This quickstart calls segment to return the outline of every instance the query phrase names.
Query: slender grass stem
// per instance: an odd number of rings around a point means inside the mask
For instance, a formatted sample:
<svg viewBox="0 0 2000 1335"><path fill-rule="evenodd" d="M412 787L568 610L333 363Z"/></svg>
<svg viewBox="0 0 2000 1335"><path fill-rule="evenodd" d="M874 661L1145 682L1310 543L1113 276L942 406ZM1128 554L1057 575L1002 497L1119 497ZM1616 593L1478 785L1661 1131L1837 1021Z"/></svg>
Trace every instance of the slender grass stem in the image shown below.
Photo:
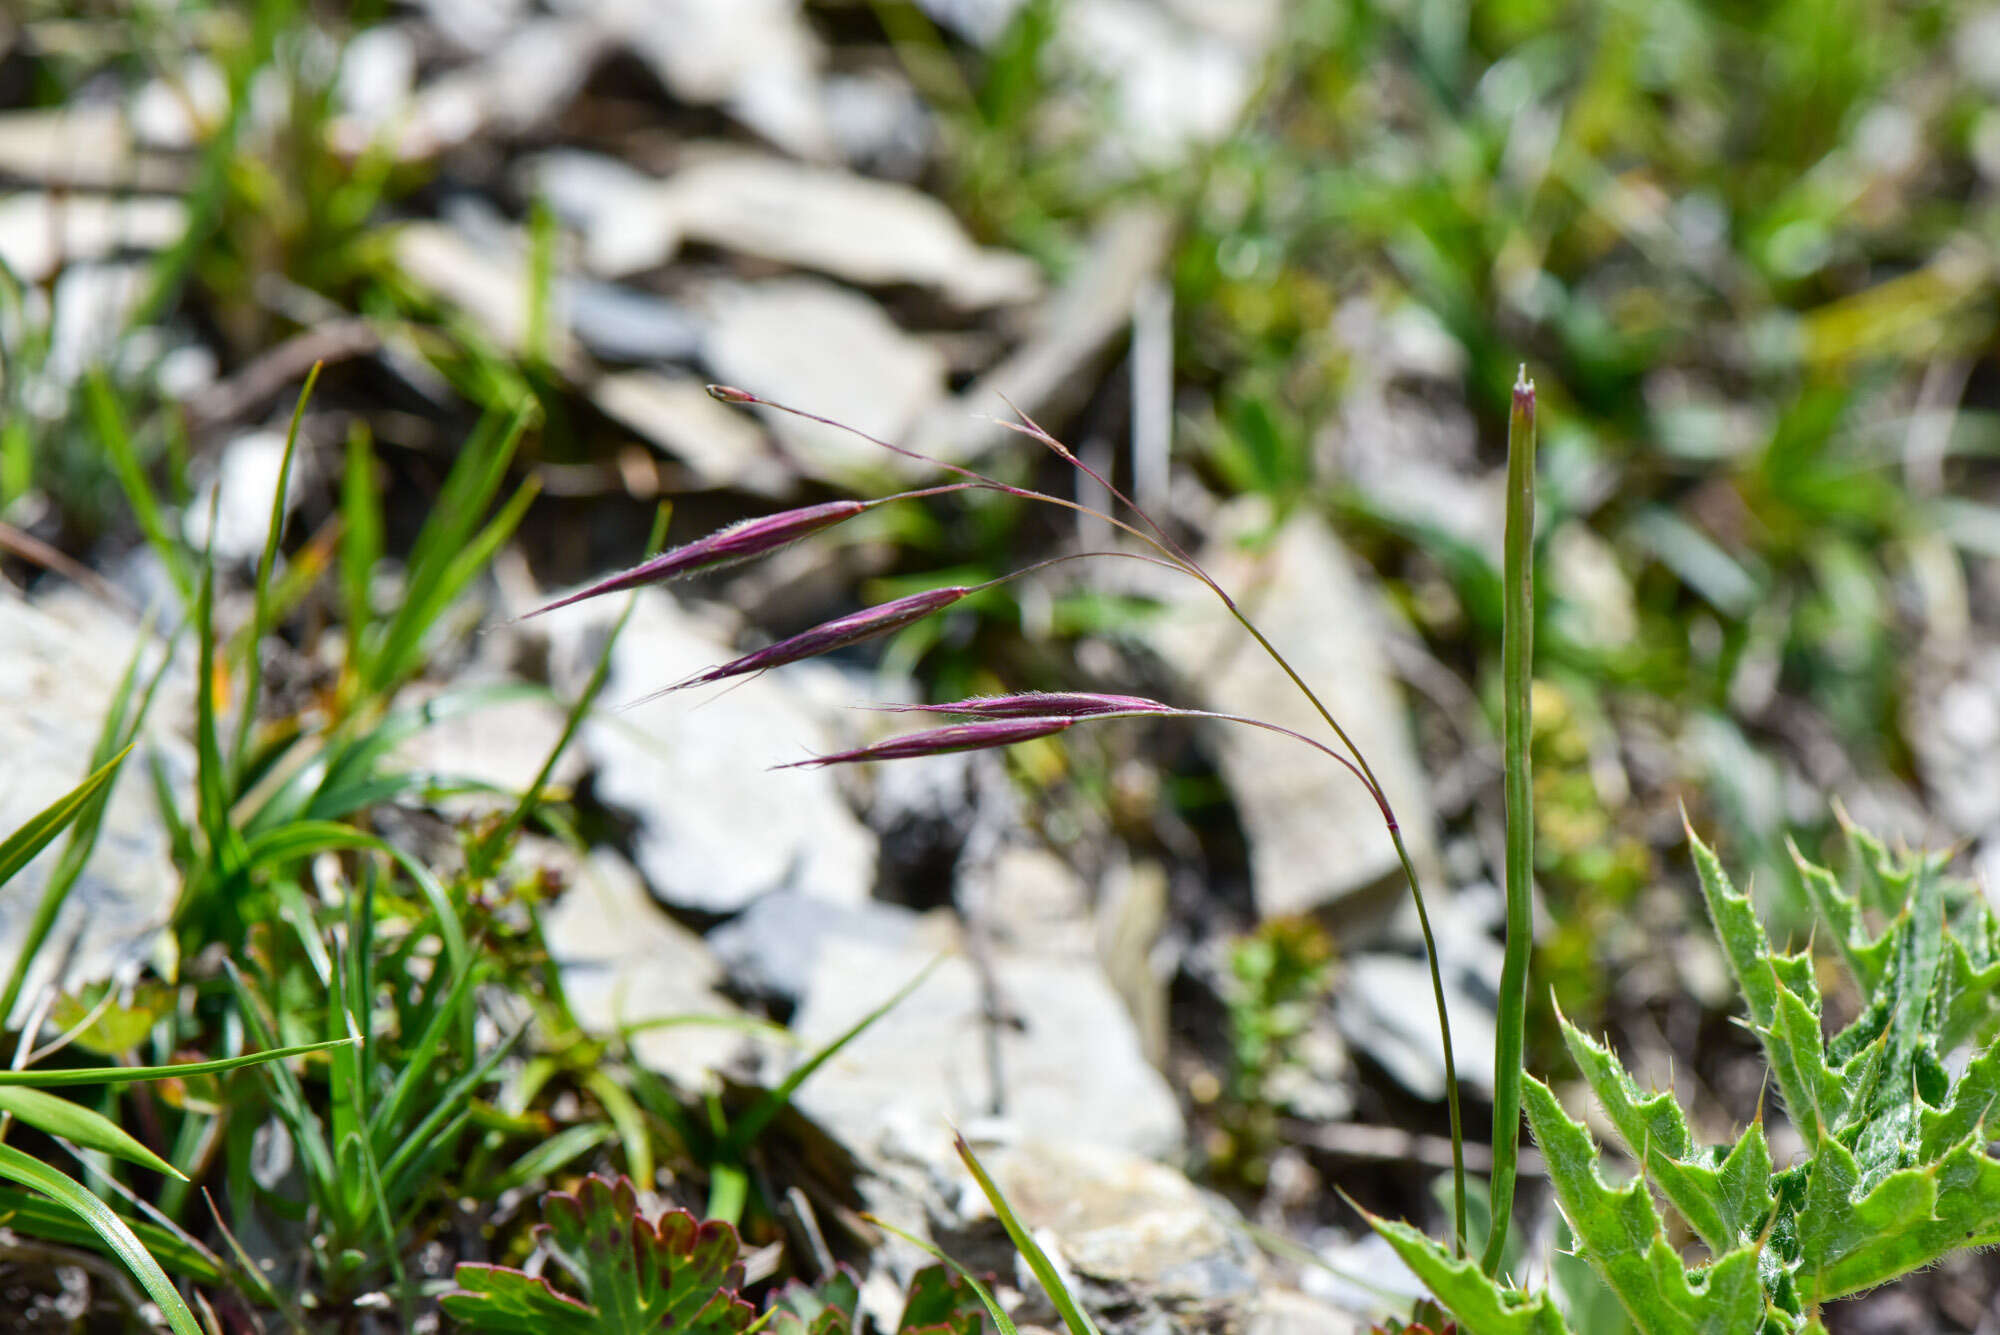
<svg viewBox="0 0 2000 1335"><path fill-rule="evenodd" d="M968 481L1022 499L1038 501L1096 517L1156 550L1164 560L1154 562L1184 571L1206 586L1300 691L1353 759L1336 756L1361 780L1381 812L1415 903L1427 956L1437 1013L1444 1061L1453 1150L1454 1243L1457 1254L1464 1255L1467 1222L1461 1101L1440 962L1420 882L1386 793L1358 746L1326 705L1230 595L1164 527L1101 472L1088 464L1017 408L1020 422L1000 422L1001 426L1042 443L1063 460L1090 477L1145 525L1144 529L1082 503L1005 483L974 471L874 437L844 423L727 386L711 385L707 391L719 401L763 406L850 433L899 456L937 466Z"/></svg>
<svg viewBox="0 0 2000 1335"><path fill-rule="evenodd" d="M1498 1273L1509 1229L1515 1185L1520 1127L1526 1006L1533 929L1531 895L1533 851L1533 807L1530 748L1534 604L1532 582L1536 397L1523 365L1514 388L1510 420L1503 574L1504 781L1506 818L1506 933L1495 1042L1495 1095L1492 1130L1493 1168L1491 1180L1492 1223L1481 1266L1490 1276Z"/></svg>

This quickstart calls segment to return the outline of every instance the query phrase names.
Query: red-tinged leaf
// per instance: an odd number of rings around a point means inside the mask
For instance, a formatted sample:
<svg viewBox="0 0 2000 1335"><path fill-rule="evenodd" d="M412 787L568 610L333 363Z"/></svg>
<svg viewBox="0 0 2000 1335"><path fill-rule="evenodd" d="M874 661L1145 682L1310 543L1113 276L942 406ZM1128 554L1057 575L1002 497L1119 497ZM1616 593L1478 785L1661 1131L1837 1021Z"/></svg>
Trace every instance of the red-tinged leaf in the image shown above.
<svg viewBox="0 0 2000 1335"><path fill-rule="evenodd" d="M908 734L869 746L795 762L776 768L796 768L871 761L906 759L961 751L1002 747L1043 737L1066 730L1078 720L1060 717L993 720L947 726Z"/></svg>
<svg viewBox="0 0 2000 1335"><path fill-rule="evenodd" d="M701 1223L685 1211L672 1211L649 1223L638 1210L636 1192L627 1178L614 1183L593 1175L573 1194L552 1191L544 1199L544 1223L537 1231L580 1294L563 1293L547 1280L504 1267L466 1263L456 1269L457 1290L442 1297L443 1311L468 1329L494 1335L644 1335L668 1329L679 1335L740 1335L756 1321L755 1309L736 1293L743 1280L736 1230L721 1222Z"/></svg>

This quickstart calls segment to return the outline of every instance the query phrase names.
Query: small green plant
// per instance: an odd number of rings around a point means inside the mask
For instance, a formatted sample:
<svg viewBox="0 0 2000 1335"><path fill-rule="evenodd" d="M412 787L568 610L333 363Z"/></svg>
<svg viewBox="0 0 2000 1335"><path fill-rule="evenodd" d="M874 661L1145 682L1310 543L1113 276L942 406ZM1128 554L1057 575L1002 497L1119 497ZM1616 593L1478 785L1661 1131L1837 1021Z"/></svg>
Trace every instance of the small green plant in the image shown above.
<svg viewBox="0 0 2000 1335"><path fill-rule="evenodd" d="M1291 1060L1295 1042L1306 1029L1314 1007L1326 997L1332 976L1333 941L1323 926L1309 916L1274 919L1238 940L1230 950L1226 997L1231 1041L1231 1066L1224 1093L1222 1122L1227 1144L1215 1167L1230 1171L1252 1185L1261 1182L1267 1173L1269 1156L1279 1146L1277 1078Z"/></svg>
<svg viewBox="0 0 2000 1335"><path fill-rule="evenodd" d="M1580 1285L1525 1294L1504 1280L1523 1110L1541 1148L1578 1257L1589 1266L1642 1335L1692 1331L1786 1333L1818 1329L1823 1304L1892 1280L1961 1248L2000 1241L2000 1165L1988 1152L1985 1119L2000 1090L2000 927L1976 888L1944 878L1938 858L1893 858L1868 836L1852 833L1864 882L1859 894L1843 890L1831 874L1799 859L1799 873L1867 1004L1860 1017L1828 1040L1810 953L1777 952L1711 852L1689 833L1711 915L1807 1158L1780 1171L1773 1164L1760 1119L1731 1145L1699 1146L1671 1094L1643 1094L1609 1052L1563 1021L1564 1040L1642 1174L1620 1188L1604 1183L1598 1149L1543 1082L1525 1073L1534 817L1531 761L1535 392L1523 373L1515 385L1510 427L1502 602L1507 928L1497 1027L1491 1223L1480 1259L1467 1258L1462 1172L1454 1177L1454 1240L1442 1244L1403 1224L1370 1219L1431 1288L1461 1330L1477 1335L1564 1331ZM1285 732L1259 720L1178 708L1141 697L1057 691L888 707L958 720L800 763L814 765L885 760L995 747L1059 735L1082 723L1144 717L1218 719ZM760 672L897 630L969 596L970 587L948 585L854 612L670 685L670 691ZM758 555L842 521L865 507L853 504L780 513L685 545L577 594L578 599ZM1095 1329L966 1150L964 1157L1076 1335ZM1111 522L1151 549L1138 557L1191 575L1230 600L1164 531L1113 489L1137 523ZM1709 1252L1688 1265L1654 1203L1656 1190ZM1292 732L1348 768L1380 798L1364 759ZM959 469L960 484L1076 507ZM1030 420L1015 426L1080 469L1089 470ZM738 390L716 390L726 402L763 402ZM1238 613L1244 628L1282 664L1282 656ZM1961 1075L1949 1063L1971 1053Z"/></svg>
<svg viewBox="0 0 2000 1335"><path fill-rule="evenodd" d="M795 1281L773 1296L764 1315L745 1297L738 1234L726 1221L701 1221L687 1211L668 1211L648 1221L630 1179L593 1176L586 1177L574 1193L554 1191L543 1197L543 1223L534 1230L538 1246L555 1262L564 1286L518 1268L479 1263L459 1264L455 1277L458 1288L441 1299L442 1310L466 1331L490 1335L642 1335L667 1329L692 1335L746 1335L762 1329L777 1335L848 1335L859 1330L859 1290L852 1275L841 1269L812 1286ZM983 1326L981 1301L968 1284L939 1265L916 1274L896 1335L978 1335Z"/></svg>

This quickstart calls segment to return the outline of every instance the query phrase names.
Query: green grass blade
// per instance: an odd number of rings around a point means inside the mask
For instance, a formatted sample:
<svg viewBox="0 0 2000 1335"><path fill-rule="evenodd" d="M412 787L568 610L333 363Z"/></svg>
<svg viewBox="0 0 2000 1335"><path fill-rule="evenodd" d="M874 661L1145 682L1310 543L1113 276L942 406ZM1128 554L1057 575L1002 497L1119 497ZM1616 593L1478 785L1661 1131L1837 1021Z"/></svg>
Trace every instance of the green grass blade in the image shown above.
<svg viewBox="0 0 2000 1335"><path fill-rule="evenodd" d="M96 824L103 810L101 799L133 747L129 742L69 793L28 821L0 844L0 885L4 885L66 828L88 829L88 837L73 844L50 875L25 933L21 938L4 990L0 992L0 1027L13 1013L32 965L53 927L95 840Z"/></svg>
<svg viewBox="0 0 2000 1335"><path fill-rule="evenodd" d="M112 386L101 367L86 372L85 387L89 410L100 441L110 457L111 466L144 535L183 599L193 599L196 582L184 547L168 529L161 507L125 423Z"/></svg>
<svg viewBox="0 0 2000 1335"><path fill-rule="evenodd" d="M861 1217L867 1222L888 1232L934 1257L966 1281L987 1311L1001 1335L1019 1335L1018 1329L997 1303L990 1291L978 1278L947 1254L933 1245L874 1215L865 1214Z"/></svg>
<svg viewBox="0 0 2000 1335"><path fill-rule="evenodd" d="M176 1335L204 1335L193 1314L158 1263L125 1221L100 1199L76 1181L15 1148L0 1143L0 1175L54 1198L86 1222L117 1258L123 1262L165 1316Z"/></svg>
<svg viewBox="0 0 2000 1335"><path fill-rule="evenodd" d="M729 1130L727 1146L739 1157L790 1101L796 1090L822 1066L916 990L943 961L940 955L885 1001L862 1017L858 1022L809 1057L776 1088L765 1093Z"/></svg>
<svg viewBox="0 0 2000 1335"><path fill-rule="evenodd" d="M99 1234L71 1211L44 1196L14 1187L0 1187L0 1215L15 1232L56 1242L86 1247L98 1245ZM162 1267L202 1284L223 1282L224 1275L214 1258L156 1224L142 1220L125 1220L141 1243Z"/></svg>
<svg viewBox="0 0 2000 1335"><path fill-rule="evenodd" d="M955 1145L959 1156L994 1209L1003 1226L1061 1316L1072 1335L1102 1335L1093 1319L1074 1300L1053 1263L1016 1217L998 1187L984 1169L962 1135L955 1135Z"/></svg>
<svg viewBox="0 0 2000 1335"><path fill-rule="evenodd" d="M235 1057L196 1062L148 1066L108 1066L47 1070L0 1071L0 1086L21 1086L48 1088L98 1084L123 1084L150 1080L212 1074L318 1052L350 1044L353 1039L344 1037L270 1049Z"/></svg>
<svg viewBox="0 0 2000 1335"><path fill-rule="evenodd" d="M89 1108L33 1088L0 1086L0 1110L43 1132L69 1140L79 1146L131 1161L161 1174L185 1180L185 1175L110 1119Z"/></svg>
<svg viewBox="0 0 2000 1335"><path fill-rule="evenodd" d="M132 748L128 745L68 793L38 813L0 844L0 885L4 885L43 849L76 820L92 797L110 782Z"/></svg>
<svg viewBox="0 0 2000 1335"><path fill-rule="evenodd" d="M1504 569L1503 677L1504 681L1504 782L1506 817L1505 899L1506 917L1505 951L1497 1014L1491 1184L1492 1226L1481 1264L1487 1275L1498 1273L1511 1221L1519 1145L1526 1013L1532 948L1533 804L1530 746L1534 601L1532 582L1536 431L1534 388L1522 367L1514 389L1509 429Z"/></svg>
<svg viewBox="0 0 2000 1335"><path fill-rule="evenodd" d="M259 646L271 628L274 617L273 584L302 418L322 369L322 363L315 363L308 373L293 410L285 440L265 540L255 578L248 651L245 655L243 694L231 753L232 769L240 774L249 744L262 686L262 658Z"/></svg>
<svg viewBox="0 0 2000 1335"><path fill-rule="evenodd" d="M510 841L539 801L552 772L600 695L608 679L615 647L636 606L637 595L635 591L613 625L585 687L567 713L564 728L532 782L522 792L508 816L482 839L467 861L471 876L478 880L491 874ZM648 559L661 550L671 512L670 503L659 506L645 550Z"/></svg>
<svg viewBox="0 0 2000 1335"><path fill-rule="evenodd" d="M343 527L340 552L340 576L347 640L347 667L350 680L358 675L362 649L371 636L373 620L371 589L375 570L383 555L383 521L380 496L376 481L372 438L364 422L357 420L348 436L342 491L341 508Z"/></svg>

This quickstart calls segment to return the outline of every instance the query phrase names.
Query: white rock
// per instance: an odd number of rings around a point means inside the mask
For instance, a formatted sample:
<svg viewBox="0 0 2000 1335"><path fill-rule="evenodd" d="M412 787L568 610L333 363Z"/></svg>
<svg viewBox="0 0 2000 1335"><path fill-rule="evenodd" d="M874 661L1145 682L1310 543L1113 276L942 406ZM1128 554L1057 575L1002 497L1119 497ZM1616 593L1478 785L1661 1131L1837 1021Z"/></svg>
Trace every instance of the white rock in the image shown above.
<svg viewBox="0 0 2000 1335"><path fill-rule="evenodd" d="M157 251L176 243L186 230L188 214L180 199L148 196L125 198L85 194L57 194L26 190L0 199L0 260L20 279L34 284L48 280L63 264L106 259L122 250Z"/></svg>
<svg viewBox="0 0 2000 1335"><path fill-rule="evenodd" d="M149 79L134 96L129 119L137 142L144 146L172 150L189 150L200 144L227 115L229 98L227 81L214 62L200 55L185 62L176 77Z"/></svg>
<svg viewBox="0 0 2000 1335"><path fill-rule="evenodd" d="M606 414L689 467L699 488L728 488L772 496L783 494L792 478L789 469L772 452L754 418L716 402L697 379L638 371L601 376L588 390L592 401Z"/></svg>
<svg viewBox="0 0 2000 1335"><path fill-rule="evenodd" d="M648 1020L683 1018L690 1023L650 1027L632 1037L633 1051L642 1064L692 1089L707 1085L711 1072L729 1065L746 1044L742 1031L730 1025L744 1014L715 991L722 978L721 968L699 936L670 919L649 894L636 869L612 852L598 849L581 861L566 850L537 844L535 857L561 867L570 884L543 921L551 958L560 970L566 996L580 1024L593 1033L608 1034Z"/></svg>
<svg viewBox="0 0 2000 1335"><path fill-rule="evenodd" d="M1447 1092L1434 997L1427 963L1410 956L1361 955L1345 962L1338 989L1336 1016L1347 1042L1383 1067L1404 1088L1424 1099L1441 1102ZM1444 975L1457 1074L1464 1088L1487 1096L1493 1085L1493 1053L1496 1024L1489 997L1470 994L1448 956Z"/></svg>
<svg viewBox="0 0 2000 1335"><path fill-rule="evenodd" d="M162 155L138 152L125 110L109 102L72 102L53 109L0 113L0 174L53 188L112 191L164 191L182 188L188 174L183 166Z"/></svg>
<svg viewBox="0 0 2000 1335"><path fill-rule="evenodd" d="M510 245L480 245L446 224L413 221L396 232L394 242L395 261L409 278L465 313L485 337L507 352L525 352L531 303L531 271L525 251ZM576 353L558 294L554 294L546 335L551 359L558 365L572 364Z"/></svg>
<svg viewBox="0 0 2000 1335"><path fill-rule="evenodd" d="M1303 511L1252 550L1241 539L1269 530L1268 507L1249 499L1225 510L1200 560L1321 698L1374 768L1420 870L1435 863L1435 826L1400 693L1378 646L1380 610L1349 556L1322 521ZM1398 859L1376 804L1364 786L1335 760L1294 740L1247 727L1219 725L1215 736L1223 770L1249 842L1255 898L1262 915L1279 916L1318 909L1400 873ZM1148 626L1148 639L1187 684L1187 702L1286 726L1340 748L1301 691L1207 591L1187 580L1164 586L1175 606Z"/></svg>
<svg viewBox="0 0 2000 1335"><path fill-rule="evenodd" d="M562 735L568 717L565 708L550 698L525 697L465 707L452 703L450 692L437 692L446 698L427 725L395 749L396 766L429 774L447 782L470 781L498 790L451 795L436 804L439 809L454 816L512 808L520 795L534 782ZM559 758L546 783L553 789L571 789L583 777L586 767L580 751L573 743ZM406 693L403 704L418 705L419 693ZM453 689L475 687L475 682L459 678Z"/></svg>
<svg viewBox="0 0 2000 1335"><path fill-rule="evenodd" d="M198 550L208 547L212 536L214 554L224 562L245 563L260 559L271 520L271 510L282 469L286 438L284 432L259 430L236 437L220 450L212 476L197 489L183 524L190 543ZM309 459L295 459L284 508L287 515L296 505L311 467ZM213 506L214 528L209 526Z"/></svg>
<svg viewBox="0 0 2000 1335"><path fill-rule="evenodd" d="M406 108L416 85L418 59L415 41L409 28L394 24L379 24L354 34L343 49L334 94L340 112L372 126L384 123Z"/></svg>
<svg viewBox="0 0 2000 1335"><path fill-rule="evenodd" d="M635 858L657 895L670 903L711 913L735 913L760 895L784 887L849 905L866 899L874 881L876 842L847 807L830 772L807 769L770 773L770 767L836 748L828 729L793 684L800 672L826 671L806 665L625 709L624 705L737 654L727 637L706 628L664 592L645 593L617 645L601 710L581 729L581 747L597 771L596 797L637 820ZM547 619L551 634L564 635L558 615Z"/></svg>
<svg viewBox="0 0 2000 1335"><path fill-rule="evenodd" d="M700 161L675 174L665 187L683 237L817 271L863 285L906 283L938 288L952 303L970 308L1023 301L1039 291L1039 271L1025 256L977 247L942 202L911 187L758 154L731 154Z"/></svg>
<svg viewBox="0 0 2000 1335"><path fill-rule="evenodd" d="M997 1041L1005 1120L1025 1136L1069 1139L1150 1156L1173 1153L1184 1135L1179 1105L1164 1079L1140 1054L1137 1030L1095 964L1002 955L991 961L1001 1004L1010 1017L998 1025ZM800 1107L863 1151L894 1135L935 1164L950 1161L950 1125L989 1114L994 1091L989 1077L986 1002L977 968L964 956L947 956L918 990L833 1057L798 1093ZM865 940L829 938L792 1027L810 1050L840 1035L928 965L933 953L922 945L897 948Z"/></svg>
<svg viewBox="0 0 2000 1335"><path fill-rule="evenodd" d="M1028 0L918 0L919 6L935 21L979 45L986 45L999 37Z"/></svg>
<svg viewBox="0 0 2000 1335"><path fill-rule="evenodd" d="M620 277L658 267L687 240L816 271L862 285L911 284L936 288L955 304L970 308L1027 300L1040 291L1039 269L1024 256L976 246L944 204L912 187L758 153L727 150L701 156L663 180L654 180L604 156L566 150L543 155L529 163L529 175L559 213L583 232L585 265L600 276Z"/></svg>
<svg viewBox="0 0 2000 1335"><path fill-rule="evenodd" d="M0 795L0 838L12 832L84 778L101 723L141 638L133 625L80 595L32 606L0 582L0 679ZM30 971L15 1023L64 965L63 986L135 973L154 952L180 888L145 769L149 752L159 754L182 792L191 780L194 760L178 735L191 719L191 696L185 675L175 673L157 696L143 742L114 785L98 845ZM0 976L11 972L21 940L65 841L59 838L0 891ZM143 673L158 663L157 651L150 651Z"/></svg>
<svg viewBox="0 0 2000 1335"><path fill-rule="evenodd" d="M608 361L632 363L691 360L699 345L702 331L695 317L680 305L654 294L612 284L583 279L562 279L557 286L571 331L595 356Z"/></svg>
<svg viewBox="0 0 2000 1335"><path fill-rule="evenodd" d="M54 286L49 344L41 370L46 383L58 386L74 385L89 368L110 359L151 284L154 272L148 263L115 263L67 264Z"/></svg>
<svg viewBox="0 0 2000 1335"><path fill-rule="evenodd" d="M674 204L657 178L640 173L614 157L564 148L538 155L524 165L529 189L545 198L555 215L579 230L582 237L582 263L590 273L618 278L654 268L666 261L681 244Z"/></svg>
<svg viewBox="0 0 2000 1335"><path fill-rule="evenodd" d="M705 359L717 378L773 400L798 406L895 443L945 395L945 360L934 347L901 331L873 301L817 279L793 278L753 284L718 284L705 290L710 326ZM879 477L886 472L910 472L895 456L844 431L773 411L766 420L808 474L832 480Z"/></svg>
<svg viewBox="0 0 2000 1335"><path fill-rule="evenodd" d="M737 119L787 153L824 161L832 156L832 144L818 92L818 79L825 52L800 10L799 0L570 0L575 7L589 10L646 62L678 99L700 105L722 105Z"/></svg>
<svg viewBox="0 0 2000 1335"><path fill-rule="evenodd" d="M1056 1260L1087 1285L1111 1289L1124 1304L1186 1316L1205 1309L1251 1304L1259 1287L1255 1253L1239 1217L1225 1203L1198 1190L1181 1173L1164 1165L1097 1145L1040 1138L981 1154L981 1160L1022 1225L1039 1238L1053 1240Z"/></svg>
<svg viewBox="0 0 2000 1335"><path fill-rule="evenodd" d="M571 101L606 49L608 35L597 24L557 18L534 19L512 29L505 39L479 59L441 75L420 86L404 105L373 104L336 117L328 128L329 142L339 152L355 156L369 150L386 137L394 156L403 160L424 160L490 131L513 135L546 123Z"/></svg>
<svg viewBox="0 0 2000 1335"><path fill-rule="evenodd" d="M1094 381L1091 370L1106 347L1129 328L1135 301L1164 264L1172 236L1172 222L1164 213L1146 206L1117 211L1100 224L1087 254L1060 288L1048 296L1034 313L1029 338L961 394L938 405L921 423L914 444L921 452L956 461L1007 444L1019 444L1019 438L991 420L1012 404L1033 417L1056 410Z"/></svg>

